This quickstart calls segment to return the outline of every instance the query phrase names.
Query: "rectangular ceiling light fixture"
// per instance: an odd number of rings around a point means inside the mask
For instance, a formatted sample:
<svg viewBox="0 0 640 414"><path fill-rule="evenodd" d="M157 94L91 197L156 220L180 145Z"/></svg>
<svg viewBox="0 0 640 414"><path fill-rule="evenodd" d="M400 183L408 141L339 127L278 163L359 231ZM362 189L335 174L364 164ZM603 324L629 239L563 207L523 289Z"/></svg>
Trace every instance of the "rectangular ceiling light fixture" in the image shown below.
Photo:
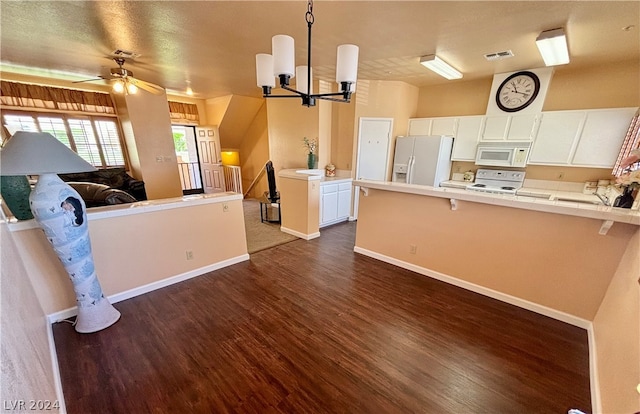
<svg viewBox="0 0 640 414"><path fill-rule="evenodd" d="M566 64L570 62L566 37L563 28L558 28L541 32L536 41L537 46L541 54L546 66L552 66Z"/></svg>
<svg viewBox="0 0 640 414"><path fill-rule="evenodd" d="M424 66L449 80L455 79L459 79L463 77L462 73L457 70L438 57L434 54L421 57L420 63Z"/></svg>

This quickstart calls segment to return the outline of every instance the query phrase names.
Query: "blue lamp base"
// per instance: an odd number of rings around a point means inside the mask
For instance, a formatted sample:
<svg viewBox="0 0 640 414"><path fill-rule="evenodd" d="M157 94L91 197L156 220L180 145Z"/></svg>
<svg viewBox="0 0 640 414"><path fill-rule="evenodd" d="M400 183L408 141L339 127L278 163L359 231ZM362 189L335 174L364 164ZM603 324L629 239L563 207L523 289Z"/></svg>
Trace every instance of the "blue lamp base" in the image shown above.
<svg viewBox="0 0 640 414"><path fill-rule="evenodd" d="M33 215L35 219L43 229L48 240L61 261L67 272L73 285L76 296L78 314L75 325L76 331L82 333L91 333L107 328L119 320L120 312L114 308L104 295L96 274L91 248L86 213L86 205L78 193L55 174L41 174L39 179L29 198Z"/></svg>

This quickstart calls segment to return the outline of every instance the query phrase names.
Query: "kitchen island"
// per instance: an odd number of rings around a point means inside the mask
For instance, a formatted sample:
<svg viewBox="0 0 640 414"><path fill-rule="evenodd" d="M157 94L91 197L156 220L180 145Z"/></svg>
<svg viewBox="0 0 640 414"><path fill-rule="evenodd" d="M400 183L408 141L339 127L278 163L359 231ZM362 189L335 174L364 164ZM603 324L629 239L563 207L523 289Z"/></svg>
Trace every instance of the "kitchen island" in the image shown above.
<svg viewBox="0 0 640 414"><path fill-rule="evenodd" d="M640 362L640 301L638 297L638 277L640 273L640 212L586 203L561 201L525 196L477 193L455 188L443 188L361 180L355 180L354 186L360 186L358 217L354 251L419 273L586 329L589 340L589 352L594 413L600 411L600 384L604 384L603 393L615 390L629 399L637 398L636 388Z"/></svg>

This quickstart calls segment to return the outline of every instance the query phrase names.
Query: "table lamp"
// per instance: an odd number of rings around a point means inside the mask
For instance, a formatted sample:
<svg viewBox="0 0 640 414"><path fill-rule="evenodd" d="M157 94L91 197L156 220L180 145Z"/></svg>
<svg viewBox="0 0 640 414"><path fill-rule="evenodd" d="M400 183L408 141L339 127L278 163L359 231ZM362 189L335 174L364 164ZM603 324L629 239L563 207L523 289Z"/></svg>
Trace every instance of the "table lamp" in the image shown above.
<svg viewBox="0 0 640 414"><path fill-rule="evenodd" d="M59 178L56 174L95 171L95 167L88 163L49 133L40 133L19 131L14 134L0 151L0 175L39 175L39 178L29 197L30 207L36 222L40 225L67 272L73 285L76 296L78 313L74 328L80 333L91 333L107 328L119 320L120 314L104 296L95 270L89 235L85 202L75 190Z"/></svg>

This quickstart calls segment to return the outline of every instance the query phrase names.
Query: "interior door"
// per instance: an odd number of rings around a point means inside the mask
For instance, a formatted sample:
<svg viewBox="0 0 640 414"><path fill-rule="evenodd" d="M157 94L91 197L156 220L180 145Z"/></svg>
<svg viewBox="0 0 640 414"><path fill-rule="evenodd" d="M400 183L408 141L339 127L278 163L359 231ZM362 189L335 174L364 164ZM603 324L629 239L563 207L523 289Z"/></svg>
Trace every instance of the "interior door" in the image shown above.
<svg viewBox="0 0 640 414"><path fill-rule="evenodd" d="M389 149L393 124L393 118L360 118L358 137L358 149L356 163L356 179L362 179L380 181L386 181L388 173ZM355 194L354 199L353 218L357 218L358 199L359 187L354 187Z"/></svg>
<svg viewBox="0 0 640 414"><path fill-rule="evenodd" d="M216 128L210 127L196 127L196 138L198 146L199 158L200 166L202 174L202 186L205 193L221 192L220 183L220 169L219 156L220 150L217 137L217 132Z"/></svg>

